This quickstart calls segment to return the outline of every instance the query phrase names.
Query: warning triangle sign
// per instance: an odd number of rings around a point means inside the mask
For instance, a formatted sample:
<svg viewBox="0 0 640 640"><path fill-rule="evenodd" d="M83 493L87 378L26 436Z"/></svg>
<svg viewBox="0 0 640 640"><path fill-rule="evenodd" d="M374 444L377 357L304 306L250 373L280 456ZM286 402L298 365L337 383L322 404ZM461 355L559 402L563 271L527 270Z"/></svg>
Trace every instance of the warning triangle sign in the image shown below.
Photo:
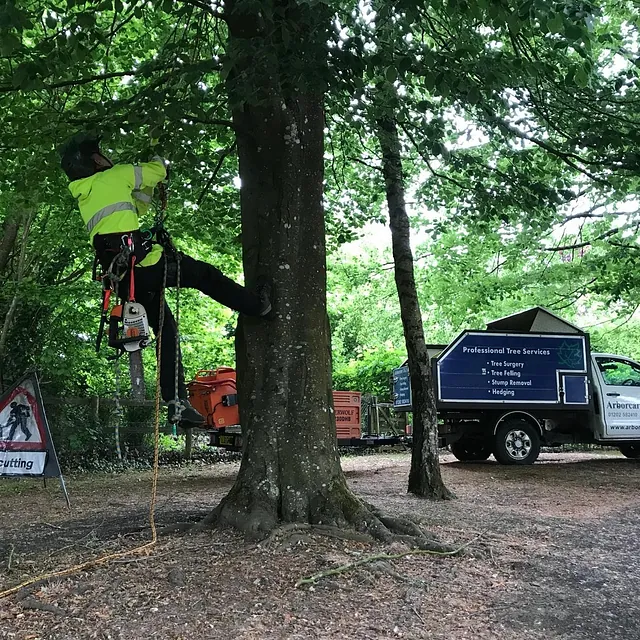
<svg viewBox="0 0 640 640"><path fill-rule="evenodd" d="M33 375L28 375L0 397L0 476L30 476L61 477L60 469L45 414L37 378Z"/></svg>

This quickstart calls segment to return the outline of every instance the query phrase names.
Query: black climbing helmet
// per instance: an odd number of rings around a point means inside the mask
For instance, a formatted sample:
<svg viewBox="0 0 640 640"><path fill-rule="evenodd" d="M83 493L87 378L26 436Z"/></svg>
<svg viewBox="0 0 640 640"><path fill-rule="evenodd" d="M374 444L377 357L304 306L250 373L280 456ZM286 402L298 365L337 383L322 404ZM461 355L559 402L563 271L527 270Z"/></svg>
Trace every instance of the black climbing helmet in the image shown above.
<svg viewBox="0 0 640 640"><path fill-rule="evenodd" d="M91 176L101 170L92 157L96 153L101 154L99 145L100 141L100 137L96 135L88 133L79 133L74 136L65 144L61 150L61 167L71 181L77 180Z"/></svg>

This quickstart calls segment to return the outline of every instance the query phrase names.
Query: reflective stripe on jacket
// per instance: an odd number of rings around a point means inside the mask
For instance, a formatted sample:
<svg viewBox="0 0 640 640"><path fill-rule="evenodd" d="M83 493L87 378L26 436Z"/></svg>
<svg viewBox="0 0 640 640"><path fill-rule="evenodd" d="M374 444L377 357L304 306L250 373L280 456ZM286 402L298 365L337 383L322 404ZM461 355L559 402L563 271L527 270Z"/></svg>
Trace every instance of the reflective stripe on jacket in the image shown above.
<svg viewBox="0 0 640 640"><path fill-rule="evenodd" d="M153 187L167 176L163 160L159 158L150 162L137 165L121 164L83 179L72 182L69 186L71 193L78 201L81 215L90 236L91 241L96 234L124 233L140 229L138 215L146 212L150 201ZM139 266L148 266L156 263L161 258L162 248L156 245Z"/></svg>

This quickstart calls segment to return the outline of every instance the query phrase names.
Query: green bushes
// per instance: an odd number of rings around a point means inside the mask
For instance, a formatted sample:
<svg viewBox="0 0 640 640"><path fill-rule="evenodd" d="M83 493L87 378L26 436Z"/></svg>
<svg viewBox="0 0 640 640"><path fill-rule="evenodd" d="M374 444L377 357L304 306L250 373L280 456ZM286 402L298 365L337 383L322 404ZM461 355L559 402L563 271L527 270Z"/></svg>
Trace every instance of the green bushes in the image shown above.
<svg viewBox="0 0 640 640"><path fill-rule="evenodd" d="M391 395L391 377L393 369L400 366L406 358L404 351L399 349L380 348L380 349L366 351L361 357L343 364L338 364L334 367L333 378L333 388L337 390L356 391L378 396L385 399L389 399Z"/></svg>

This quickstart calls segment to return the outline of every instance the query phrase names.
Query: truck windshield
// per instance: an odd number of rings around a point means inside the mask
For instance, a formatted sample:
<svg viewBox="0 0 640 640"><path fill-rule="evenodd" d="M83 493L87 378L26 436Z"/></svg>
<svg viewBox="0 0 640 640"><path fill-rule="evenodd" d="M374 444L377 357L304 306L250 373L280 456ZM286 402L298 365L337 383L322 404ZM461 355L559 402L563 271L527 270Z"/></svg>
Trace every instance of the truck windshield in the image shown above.
<svg viewBox="0 0 640 640"><path fill-rule="evenodd" d="M606 385L617 386L629 386L640 387L640 365L629 361L606 357L597 357L596 361L603 378Z"/></svg>

